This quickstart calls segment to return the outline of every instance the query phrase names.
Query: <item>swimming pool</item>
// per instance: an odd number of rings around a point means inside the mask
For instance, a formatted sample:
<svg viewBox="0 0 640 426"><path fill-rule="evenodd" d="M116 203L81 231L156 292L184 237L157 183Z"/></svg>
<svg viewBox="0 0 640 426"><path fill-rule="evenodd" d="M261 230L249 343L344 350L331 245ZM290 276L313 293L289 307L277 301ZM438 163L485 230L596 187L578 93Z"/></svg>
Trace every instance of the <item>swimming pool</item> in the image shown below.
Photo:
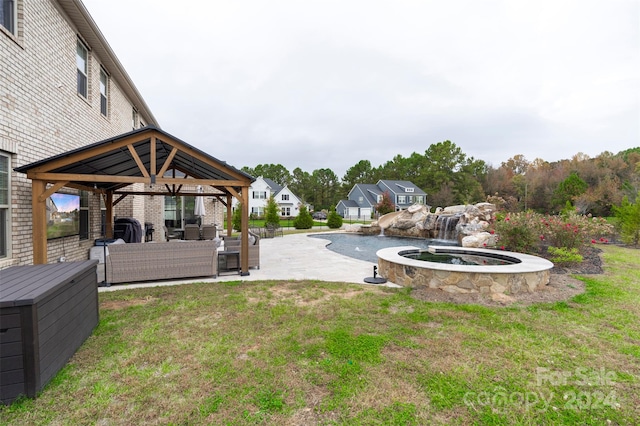
<svg viewBox="0 0 640 426"><path fill-rule="evenodd" d="M377 265L378 259L376 252L381 249L399 246L412 246L424 249L427 249L429 245L446 245L457 246L456 242L447 240L381 236L365 236L360 234L348 233L331 233L327 234L317 234L309 235L309 237L329 240L328 249L340 254L360 260L368 261Z"/></svg>

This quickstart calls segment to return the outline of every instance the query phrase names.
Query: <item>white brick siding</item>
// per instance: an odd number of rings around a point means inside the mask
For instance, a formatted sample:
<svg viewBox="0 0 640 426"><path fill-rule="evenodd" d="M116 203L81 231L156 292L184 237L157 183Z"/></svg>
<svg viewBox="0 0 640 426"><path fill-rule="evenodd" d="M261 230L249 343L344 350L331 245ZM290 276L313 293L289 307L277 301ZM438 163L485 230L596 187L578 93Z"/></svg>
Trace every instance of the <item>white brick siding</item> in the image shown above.
<svg viewBox="0 0 640 426"><path fill-rule="evenodd" d="M104 62L89 43L88 72L88 99L77 94L76 77L76 45L79 31L54 0L17 1L17 5L19 14L18 35L14 37L5 31L0 32L0 150L11 155L11 169L132 130L132 110L134 102L126 96L115 78L109 78L108 97L108 116L104 117L100 111L100 67ZM24 175L11 171L11 229L9 257L0 261L0 268L16 264L32 264L31 183ZM99 198L92 195L90 205L90 235L88 240L80 242L77 236L48 241L48 260L55 263L61 255L70 260L86 259L94 239L100 237L100 221ZM134 216L144 223L145 198L137 196L118 204L118 216ZM146 124L150 124L150 114L146 114L142 117ZM104 66L108 73L115 72ZM161 228L161 222L155 228Z"/></svg>

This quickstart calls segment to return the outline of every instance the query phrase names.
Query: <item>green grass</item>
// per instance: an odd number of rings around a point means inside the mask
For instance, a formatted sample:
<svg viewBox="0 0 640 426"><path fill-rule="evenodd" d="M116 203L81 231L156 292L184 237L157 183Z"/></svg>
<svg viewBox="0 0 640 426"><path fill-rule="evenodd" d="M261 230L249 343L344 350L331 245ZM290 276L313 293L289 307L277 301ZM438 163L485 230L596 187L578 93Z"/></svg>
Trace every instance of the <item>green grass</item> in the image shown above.
<svg viewBox="0 0 640 426"><path fill-rule="evenodd" d="M294 218L289 219L280 219L279 225L284 229L290 228L295 229L293 224ZM249 223L249 227L259 227L263 228L266 226L265 223L266 221L263 219L252 219ZM326 221L315 221L314 219L313 226L327 226ZM223 228L225 230L227 225L224 221Z"/></svg>
<svg viewBox="0 0 640 426"><path fill-rule="evenodd" d="M604 254L606 274L583 278L587 292L568 301L504 308L425 302L412 298L410 290L318 282L241 282L189 285L100 293L100 323L94 333L36 399L21 399L9 406L0 408L0 424L23 425L58 424L218 424L241 425L265 424L392 425L461 424L635 424L640 415L640 252L608 245Z"/></svg>

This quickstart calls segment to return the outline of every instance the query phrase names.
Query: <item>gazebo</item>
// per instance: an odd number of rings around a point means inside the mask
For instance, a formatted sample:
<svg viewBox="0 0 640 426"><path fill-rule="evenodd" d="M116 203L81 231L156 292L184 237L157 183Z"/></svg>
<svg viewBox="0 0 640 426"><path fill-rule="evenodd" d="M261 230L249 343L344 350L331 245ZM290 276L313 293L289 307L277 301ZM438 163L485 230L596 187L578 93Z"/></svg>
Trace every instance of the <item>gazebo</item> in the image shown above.
<svg viewBox="0 0 640 426"><path fill-rule="evenodd" d="M241 275L248 275L248 193L253 177L153 126L148 126L17 168L17 172L25 173L32 182L32 214L33 264L47 264L46 201L54 192L66 187L102 194L106 209L106 237L113 238L114 206L131 194L155 196L173 195L212 196L227 206L227 234L232 234L232 197L237 198L241 204ZM215 188L215 193L204 193L182 188L195 186Z"/></svg>

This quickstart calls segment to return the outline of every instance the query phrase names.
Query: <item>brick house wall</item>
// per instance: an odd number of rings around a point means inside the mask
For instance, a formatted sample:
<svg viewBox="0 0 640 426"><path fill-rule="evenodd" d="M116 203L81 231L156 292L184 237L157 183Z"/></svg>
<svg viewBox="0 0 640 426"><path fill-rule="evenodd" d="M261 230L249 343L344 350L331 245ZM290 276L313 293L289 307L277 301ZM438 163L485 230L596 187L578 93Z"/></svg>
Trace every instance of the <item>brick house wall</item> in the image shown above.
<svg viewBox="0 0 640 426"><path fill-rule="evenodd" d="M18 20L15 35L0 26L0 154L9 158L10 199L7 255L0 258L0 268L21 264L31 264L33 260L32 247L31 181L23 174L15 173L13 169L51 156L130 131L141 123L158 125L141 97L128 96L123 87L133 87L132 82L122 79L125 70L113 69L114 57L100 57L99 51L110 53L95 35L85 31L94 24L83 17L84 6L78 0L16 0ZM68 260L86 259L95 238L101 237L99 196L91 194L89 204L89 238L81 241L78 236L48 240L48 260L55 263L62 255ZM83 40L88 48L88 93L86 99L77 93L76 45L79 38ZM145 198L137 196L118 204L117 216L133 216L144 222ZM106 116L100 113L100 74L101 66L111 76L108 80L108 112ZM139 121L133 122L135 107Z"/></svg>

